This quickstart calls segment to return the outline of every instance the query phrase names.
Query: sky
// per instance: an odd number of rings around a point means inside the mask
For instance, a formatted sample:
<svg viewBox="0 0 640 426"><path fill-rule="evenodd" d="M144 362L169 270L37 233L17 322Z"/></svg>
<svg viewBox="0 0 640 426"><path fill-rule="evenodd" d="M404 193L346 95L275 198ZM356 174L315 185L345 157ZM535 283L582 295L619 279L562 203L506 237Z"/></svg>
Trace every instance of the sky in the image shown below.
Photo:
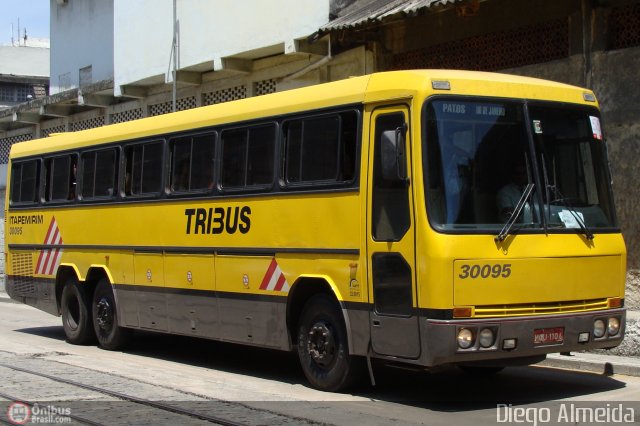
<svg viewBox="0 0 640 426"><path fill-rule="evenodd" d="M13 23L13 36L17 43L17 38L18 18L21 30L20 36L24 36L24 29L26 28L28 37L39 38L49 38L49 14L50 0L0 0L0 45L10 44L12 39L12 34L11 27Z"/></svg>

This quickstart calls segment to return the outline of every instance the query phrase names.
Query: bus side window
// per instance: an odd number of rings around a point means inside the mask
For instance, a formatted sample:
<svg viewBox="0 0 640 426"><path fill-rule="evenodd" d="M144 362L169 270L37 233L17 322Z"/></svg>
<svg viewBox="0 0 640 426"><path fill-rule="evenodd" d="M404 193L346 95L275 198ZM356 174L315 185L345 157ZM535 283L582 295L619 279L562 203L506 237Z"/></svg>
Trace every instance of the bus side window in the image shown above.
<svg viewBox="0 0 640 426"><path fill-rule="evenodd" d="M246 186L250 187L252 186L269 185L273 182L274 174L275 134L275 126L271 125L250 128L249 133L247 159Z"/></svg>
<svg viewBox="0 0 640 426"><path fill-rule="evenodd" d="M357 149L357 135L358 115L354 110L341 113L286 121L284 125L285 148L283 173L285 182L289 184L321 183L330 184L352 181L355 177Z"/></svg>
<svg viewBox="0 0 640 426"><path fill-rule="evenodd" d="M133 145L125 147L125 196L139 196L156 194L160 192L162 186L164 142L160 141L151 142Z"/></svg>
<svg viewBox="0 0 640 426"><path fill-rule="evenodd" d="M401 129L405 126L406 119L401 111L378 115L375 123L374 172L373 176L374 184L372 196L372 233L375 241L400 241L411 226L410 205L408 186L405 181L398 179L386 180L382 172L381 152L382 148L382 136L385 131Z"/></svg>
<svg viewBox="0 0 640 426"><path fill-rule="evenodd" d="M358 114L350 111L341 114L340 149L341 149L339 162L340 166L340 172L338 177L338 181L350 181L355 178L358 141Z"/></svg>
<svg viewBox="0 0 640 426"><path fill-rule="evenodd" d="M45 159L45 201L50 202L70 201L75 199L76 193L77 156L74 154Z"/></svg>
<svg viewBox="0 0 640 426"><path fill-rule="evenodd" d="M113 197L116 185L117 150L112 148L103 150L84 153L82 155L82 198L87 199L103 197Z"/></svg>
<svg viewBox="0 0 640 426"><path fill-rule="evenodd" d="M231 130L222 132L221 142L222 146L221 185L224 189L244 187L244 177L246 166L246 157L248 133L244 128L237 130Z"/></svg>
<svg viewBox="0 0 640 426"><path fill-rule="evenodd" d="M172 192L188 192L208 190L213 188L213 170L215 155L215 133L202 135L184 137L171 140L171 152L172 156L171 173L171 182L170 186Z"/></svg>
<svg viewBox="0 0 640 426"><path fill-rule="evenodd" d="M31 203L37 202L38 196L38 187L40 166L40 162L37 160L31 160L12 164L11 194L10 199L12 204Z"/></svg>
<svg viewBox="0 0 640 426"><path fill-rule="evenodd" d="M273 182L274 174L275 139L275 125L269 124L244 128L227 130L222 133L221 141L222 145L221 185L222 189L257 189L270 187Z"/></svg>

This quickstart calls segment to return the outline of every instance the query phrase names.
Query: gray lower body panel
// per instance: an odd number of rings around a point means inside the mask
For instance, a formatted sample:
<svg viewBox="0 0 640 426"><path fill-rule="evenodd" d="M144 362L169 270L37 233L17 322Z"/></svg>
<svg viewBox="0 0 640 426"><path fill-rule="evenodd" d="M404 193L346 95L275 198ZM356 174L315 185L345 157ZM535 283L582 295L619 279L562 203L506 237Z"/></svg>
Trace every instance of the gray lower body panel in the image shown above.
<svg viewBox="0 0 640 426"><path fill-rule="evenodd" d="M17 276L7 275L5 282L6 291L10 298L19 302L29 305L56 316L60 315L56 298L55 289L55 280L47 279L43 279L27 276Z"/></svg>
<svg viewBox="0 0 640 426"><path fill-rule="evenodd" d="M286 324L286 297L265 297L241 295L211 291L193 291L167 288L119 285L115 287L119 314L125 326L174 334L186 335L286 350L291 350L291 345Z"/></svg>

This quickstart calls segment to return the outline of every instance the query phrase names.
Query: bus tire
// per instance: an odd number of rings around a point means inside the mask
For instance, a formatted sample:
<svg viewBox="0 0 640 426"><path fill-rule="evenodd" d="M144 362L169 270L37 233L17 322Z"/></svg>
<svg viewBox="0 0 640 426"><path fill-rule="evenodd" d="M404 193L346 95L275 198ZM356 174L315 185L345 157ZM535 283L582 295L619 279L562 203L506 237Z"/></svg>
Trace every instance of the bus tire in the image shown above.
<svg viewBox="0 0 640 426"><path fill-rule="evenodd" d="M95 337L92 322L92 318L87 301L84 287L80 286L76 278L69 278L65 284L61 296L61 311L63 327L68 342L77 345L84 345L93 343Z"/></svg>
<svg viewBox="0 0 640 426"><path fill-rule="evenodd" d="M302 369L308 381L314 388L325 391L339 391L345 389L354 383L361 373L360 362L361 360L349 355L347 337L343 319L334 301L326 295L321 294L313 297L305 304L298 327L298 354Z"/></svg>
<svg viewBox="0 0 640 426"><path fill-rule="evenodd" d="M119 326L116 304L111 285L104 277L98 283L95 290L92 303L92 308L93 324L97 340L100 347L107 350L116 350L125 346L128 341L132 330Z"/></svg>

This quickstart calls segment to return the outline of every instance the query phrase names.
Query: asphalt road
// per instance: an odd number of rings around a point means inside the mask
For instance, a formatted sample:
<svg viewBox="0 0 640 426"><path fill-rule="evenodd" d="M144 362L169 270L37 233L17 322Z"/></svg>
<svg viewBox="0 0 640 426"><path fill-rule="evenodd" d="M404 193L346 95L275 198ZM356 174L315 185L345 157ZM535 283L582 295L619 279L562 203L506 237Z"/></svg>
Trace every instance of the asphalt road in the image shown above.
<svg viewBox="0 0 640 426"><path fill-rule="evenodd" d="M76 346L66 343L60 319L26 306L8 302L5 298L0 304L0 363L26 368L36 368L57 376L71 377L93 385L112 388L148 399L183 401L229 401L237 409L282 416L246 423L339 424L393 425L416 424L442 425L527 424L578 424L615 423L618 418L625 424L640 424L640 378L620 375L606 375L540 367L509 368L492 377L474 377L456 369L446 369L431 373L407 371L375 364L376 388L364 383L349 394L335 394L316 391L307 386L295 356L291 354L190 338L138 332L132 344L125 352L108 352L93 346ZM125 411L124 407L108 407L107 398L82 393L49 381L0 366L0 390L23 399L34 401L81 400L96 413L102 410ZM127 414L110 418L110 424L145 423ZM175 421L168 416L165 423L170 424ZM156 417L152 424L163 424Z"/></svg>

